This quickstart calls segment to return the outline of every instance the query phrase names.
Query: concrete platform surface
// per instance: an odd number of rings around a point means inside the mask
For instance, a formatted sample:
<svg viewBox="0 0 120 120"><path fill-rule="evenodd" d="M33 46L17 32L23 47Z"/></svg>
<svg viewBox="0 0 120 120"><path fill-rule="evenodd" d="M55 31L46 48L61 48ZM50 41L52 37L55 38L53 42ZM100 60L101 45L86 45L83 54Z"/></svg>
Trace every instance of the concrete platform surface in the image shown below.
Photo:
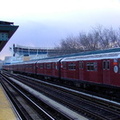
<svg viewBox="0 0 120 120"><path fill-rule="evenodd" d="M18 118L14 110L12 105L9 100L9 99L4 90L1 84L0 85L0 120L18 120Z"/></svg>

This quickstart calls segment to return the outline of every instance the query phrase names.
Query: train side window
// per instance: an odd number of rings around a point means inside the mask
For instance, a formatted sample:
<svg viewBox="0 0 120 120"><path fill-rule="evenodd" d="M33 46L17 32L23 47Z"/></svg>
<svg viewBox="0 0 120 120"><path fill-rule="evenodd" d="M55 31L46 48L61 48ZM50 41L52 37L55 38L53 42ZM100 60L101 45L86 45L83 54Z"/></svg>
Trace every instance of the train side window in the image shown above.
<svg viewBox="0 0 120 120"><path fill-rule="evenodd" d="M44 69L48 68L47 67L47 64L45 62L44 64Z"/></svg>
<svg viewBox="0 0 120 120"><path fill-rule="evenodd" d="M75 70L76 68L76 64L74 63L69 63L68 65L68 69L71 70Z"/></svg>
<svg viewBox="0 0 120 120"><path fill-rule="evenodd" d="M106 61L103 61L103 70L107 69L106 68Z"/></svg>
<svg viewBox="0 0 120 120"><path fill-rule="evenodd" d="M43 69L43 64L40 64L39 68L40 66L40 69Z"/></svg>
<svg viewBox="0 0 120 120"><path fill-rule="evenodd" d="M110 68L110 61L109 60L107 61L103 61L103 70L109 70Z"/></svg>
<svg viewBox="0 0 120 120"><path fill-rule="evenodd" d="M51 64L49 63L46 65L47 69L51 69Z"/></svg>
<svg viewBox="0 0 120 120"><path fill-rule="evenodd" d="M52 68L55 69L55 63L52 63Z"/></svg>
<svg viewBox="0 0 120 120"><path fill-rule="evenodd" d="M90 66L88 62L87 65L87 71L90 71Z"/></svg>
<svg viewBox="0 0 120 120"><path fill-rule="evenodd" d="M79 69L83 69L83 65L84 66L82 61L80 61L79 64Z"/></svg>
<svg viewBox="0 0 120 120"><path fill-rule="evenodd" d="M66 62L62 62L62 65L63 69L66 69Z"/></svg>
<svg viewBox="0 0 120 120"><path fill-rule="evenodd" d="M107 61L106 64L106 69L109 70L110 68L110 61Z"/></svg>
<svg viewBox="0 0 120 120"><path fill-rule="evenodd" d="M87 66L87 71L97 71L97 63L95 62L89 62L85 65Z"/></svg>
<svg viewBox="0 0 120 120"><path fill-rule="evenodd" d="M98 67L98 66L97 62L94 62L94 71L97 71Z"/></svg>
<svg viewBox="0 0 120 120"><path fill-rule="evenodd" d="M57 62L55 65L55 69L58 70L59 68Z"/></svg>
<svg viewBox="0 0 120 120"><path fill-rule="evenodd" d="M118 65L119 69L119 74L120 72L120 61L119 59Z"/></svg>

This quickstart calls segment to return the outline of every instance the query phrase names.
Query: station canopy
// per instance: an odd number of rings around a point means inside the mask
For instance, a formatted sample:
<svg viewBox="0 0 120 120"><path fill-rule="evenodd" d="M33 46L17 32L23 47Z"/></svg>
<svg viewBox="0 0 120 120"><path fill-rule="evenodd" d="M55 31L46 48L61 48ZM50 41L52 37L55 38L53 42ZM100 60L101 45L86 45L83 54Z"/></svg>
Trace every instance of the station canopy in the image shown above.
<svg viewBox="0 0 120 120"><path fill-rule="evenodd" d="M1 51L8 41L12 36L15 32L17 30L18 26L14 25L14 23L12 22L0 21L0 51Z"/></svg>

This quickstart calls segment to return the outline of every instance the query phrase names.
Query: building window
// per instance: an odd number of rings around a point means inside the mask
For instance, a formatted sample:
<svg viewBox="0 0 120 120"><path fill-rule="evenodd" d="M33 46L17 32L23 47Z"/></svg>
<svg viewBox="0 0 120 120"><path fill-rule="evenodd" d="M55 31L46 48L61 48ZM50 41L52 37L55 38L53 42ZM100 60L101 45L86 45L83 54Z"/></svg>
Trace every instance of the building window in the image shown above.
<svg viewBox="0 0 120 120"><path fill-rule="evenodd" d="M8 41L8 33L0 32L0 40L6 41L7 39Z"/></svg>

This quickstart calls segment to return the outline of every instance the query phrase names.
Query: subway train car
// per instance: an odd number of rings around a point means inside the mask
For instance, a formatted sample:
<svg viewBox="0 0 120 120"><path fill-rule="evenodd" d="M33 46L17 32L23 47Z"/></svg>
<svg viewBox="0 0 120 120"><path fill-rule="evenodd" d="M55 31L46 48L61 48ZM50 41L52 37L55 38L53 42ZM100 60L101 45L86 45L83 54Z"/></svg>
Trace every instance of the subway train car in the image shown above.
<svg viewBox="0 0 120 120"><path fill-rule="evenodd" d="M113 49L102 51L88 52L77 54L64 56L60 57L56 57L43 59L38 60L12 64L10 65L4 65L3 68L5 70L16 72L23 73L36 76L50 80L58 80L62 82L62 83L69 84L83 88L88 88L92 89L97 90L101 89L111 91L111 89L118 90L120 87L120 48L116 48L118 49Z"/></svg>
<svg viewBox="0 0 120 120"><path fill-rule="evenodd" d="M89 55L81 56L67 57L61 60L61 67L62 65L61 72L61 79L72 81L76 82L75 83L80 85L81 82L81 85L96 85L94 84L101 86L99 85L108 86L113 86L120 87L120 52L116 52L118 53L107 53L101 54Z"/></svg>
<svg viewBox="0 0 120 120"><path fill-rule="evenodd" d="M50 79L55 79L53 80L57 79L60 79L60 70L61 72L60 68L61 70L60 66L61 68L61 63L60 62L62 58L60 57L61 58L57 57L59 58L49 58L40 60L37 62L36 63L36 73L38 76L42 76L43 78Z"/></svg>
<svg viewBox="0 0 120 120"><path fill-rule="evenodd" d="M7 71L11 71L10 70L12 66L11 64L6 64L2 66L2 69Z"/></svg>
<svg viewBox="0 0 120 120"><path fill-rule="evenodd" d="M20 66L22 66L21 71L22 72L23 70L23 73L27 74L32 76L36 74L36 62L38 61L26 61L28 62L23 62L25 63Z"/></svg>
<svg viewBox="0 0 120 120"><path fill-rule="evenodd" d="M28 61L22 62L11 64L12 68L12 70L13 72L25 74L33 76L36 74L36 62L38 61L34 60L36 61Z"/></svg>

